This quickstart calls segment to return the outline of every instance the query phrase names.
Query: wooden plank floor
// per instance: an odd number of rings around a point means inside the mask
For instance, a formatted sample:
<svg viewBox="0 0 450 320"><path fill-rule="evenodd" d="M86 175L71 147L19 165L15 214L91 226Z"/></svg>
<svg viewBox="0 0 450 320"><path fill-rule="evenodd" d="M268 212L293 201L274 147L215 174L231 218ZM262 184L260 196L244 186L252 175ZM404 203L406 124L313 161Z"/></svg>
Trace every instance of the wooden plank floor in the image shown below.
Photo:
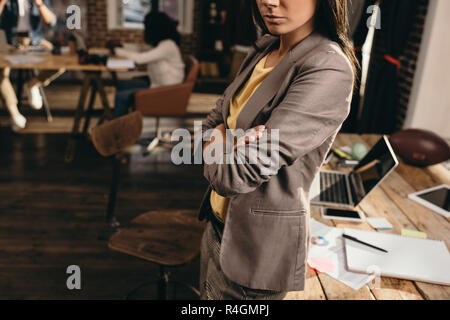
<svg viewBox="0 0 450 320"><path fill-rule="evenodd" d="M71 164L66 164L63 159L68 135L13 135L6 129L0 129L0 144L1 148L0 171L0 299L120 299L140 283L157 279L159 269L151 263L109 250L106 243L112 231L105 227L104 218L112 169L110 159L100 157L89 142L80 143L78 147L78 158ZM140 214L155 209L178 208L197 209L208 183L202 178L202 166L181 167L166 163L157 163L154 159L132 156L132 166L126 165L122 166L121 182L117 206L117 217L124 224ZM174 279L185 281L198 287L199 261L197 257L192 263L172 271ZM66 288L66 268L71 264L80 265L82 274L82 291L71 291Z"/></svg>
<svg viewBox="0 0 450 320"><path fill-rule="evenodd" d="M120 299L134 287L144 281L156 279L158 272L156 265L109 250L106 244L111 232L103 222L111 174L111 161L99 156L89 142L79 143L77 159L70 165L63 161L67 138L65 134L38 134L16 135L4 127L0 132L1 157L0 166L0 299ZM201 166L177 166L150 158L133 156L128 164L123 166L117 209L118 219L124 223L144 212L154 209L180 208L197 209L207 184L203 177ZM431 239L440 239L450 246L450 226L448 220L407 199L408 193L442 183L450 183L450 172L441 166L435 166L422 170L401 163L392 175L358 207L369 217L387 217L394 227L393 233L399 233L402 228L425 231ZM308 268L306 291L289 293L288 299L450 299L450 287L382 277L381 288L372 290L367 286L356 291L325 274L319 274ZM197 286L199 271L198 257L188 265L172 271L173 277ZM80 265L82 272L82 291L71 291L66 288L66 267L73 264ZM380 137L369 135L339 135L334 145L339 146L362 142L371 148ZM371 229L367 224L336 223L321 219L318 206L311 209L312 216L317 220L331 226Z"/></svg>

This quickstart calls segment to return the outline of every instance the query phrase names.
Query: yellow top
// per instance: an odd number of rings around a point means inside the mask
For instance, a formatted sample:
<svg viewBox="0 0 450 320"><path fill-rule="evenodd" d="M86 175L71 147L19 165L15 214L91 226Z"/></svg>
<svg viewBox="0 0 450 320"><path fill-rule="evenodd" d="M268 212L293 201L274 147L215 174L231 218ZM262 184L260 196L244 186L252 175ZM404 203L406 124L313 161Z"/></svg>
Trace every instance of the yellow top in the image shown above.
<svg viewBox="0 0 450 320"><path fill-rule="evenodd" d="M264 68L268 54L265 57L261 59L255 67L250 78L238 94L231 98L230 101L229 115L227 119L227 124L230 130L234 131L236 127L236 123L238 116L252 95L272 70L275 67ZM229 198L223 197L218 194L212 189L210 200L212 210L221 221L225 221L229 200Z"/></svg>

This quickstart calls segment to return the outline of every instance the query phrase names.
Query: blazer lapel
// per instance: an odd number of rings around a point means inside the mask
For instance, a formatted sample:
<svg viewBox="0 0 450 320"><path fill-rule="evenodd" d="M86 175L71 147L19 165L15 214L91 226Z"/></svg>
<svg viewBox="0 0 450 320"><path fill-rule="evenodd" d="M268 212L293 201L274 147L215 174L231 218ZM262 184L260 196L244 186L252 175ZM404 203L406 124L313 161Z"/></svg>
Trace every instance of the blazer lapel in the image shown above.
<svg viewBox="0 0 450 320"><path fill-rule="evenodd" d="M228 94L225 95L224 100L224 106L222 110L225 125L228 129L227 121L226 120L229 114L230 100L235 94L247 81L252 73L254 68L261 58L265 56L277 41L278 37L270 37L261 41L268 41L269 45L261 50L256 52L253 58L240 74L237 76L228 89ZM242 63L245 64L245 61Z"/></svg>
<svg viewBox="0 0 450 320"><path fill-rule="evenodd" d="M236 127L245 130L249 129L258 114L265 105L276 95L289 72L291 68L299 58L303 56L319 42L322 36L314 32L299 43L290 50L269 74L250 98L245 106L240 113L237 120ZM225 124L229 111L229 100L248 79L257 63L272 49L274 45L279 43L278 37L272 37L275 38L261 53L255 55L254 58L243 72L239 75L230 91L229 97L227 97L226 106L223 110L224 114Z"/></svg>

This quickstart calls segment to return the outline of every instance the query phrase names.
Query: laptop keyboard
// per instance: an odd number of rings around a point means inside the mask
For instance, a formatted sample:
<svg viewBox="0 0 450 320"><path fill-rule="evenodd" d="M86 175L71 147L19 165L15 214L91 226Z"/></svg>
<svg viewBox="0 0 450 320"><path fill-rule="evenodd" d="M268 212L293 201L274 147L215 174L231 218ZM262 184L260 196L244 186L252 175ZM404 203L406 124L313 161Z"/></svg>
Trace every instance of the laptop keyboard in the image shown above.
<svg viewBox="0 0 450 320"><path fill-rule="evenodd" d="M321 192L320 197L320 201L330 202L342 204L349 204L349 200L345 180L345 175L341 174L338 174L330 172L320 172Z"/></svg>

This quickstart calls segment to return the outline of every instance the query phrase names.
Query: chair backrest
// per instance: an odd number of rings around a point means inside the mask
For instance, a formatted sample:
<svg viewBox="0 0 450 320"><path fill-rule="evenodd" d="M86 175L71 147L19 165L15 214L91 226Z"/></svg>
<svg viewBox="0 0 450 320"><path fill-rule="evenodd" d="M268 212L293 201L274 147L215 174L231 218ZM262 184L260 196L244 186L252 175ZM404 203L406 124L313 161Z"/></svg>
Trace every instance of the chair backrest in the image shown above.
<svg viewBox="0 0 450 320"><path fill-rule="evenodd" d="M136 110L138 110L145 116L179 117L185 115L189 102L189 100L199 73L200 66L196 58L191 55L183 56L185 64L185 79L183 83L163 87L140 90L135 94L135 98Z"/></svg>
<svg viewBox="0 0 450 320"><path fill-rule="evenodd" d="M138 110L132 113L112 120L93 128L92 133L92 141L97 151L104 157L111 156L126 149L134 144L138 140L141 135L143 127L143 119L142 115Z"/></svg>
<svg viewBox="0 0 450 320"><path fill-rule="evenodd" d="M183 57L183 58L185 65L185 72L186 76L184 82L196 82L198 75L200 66L198 61L195 57L191 55L188 55Z"/></svg>

